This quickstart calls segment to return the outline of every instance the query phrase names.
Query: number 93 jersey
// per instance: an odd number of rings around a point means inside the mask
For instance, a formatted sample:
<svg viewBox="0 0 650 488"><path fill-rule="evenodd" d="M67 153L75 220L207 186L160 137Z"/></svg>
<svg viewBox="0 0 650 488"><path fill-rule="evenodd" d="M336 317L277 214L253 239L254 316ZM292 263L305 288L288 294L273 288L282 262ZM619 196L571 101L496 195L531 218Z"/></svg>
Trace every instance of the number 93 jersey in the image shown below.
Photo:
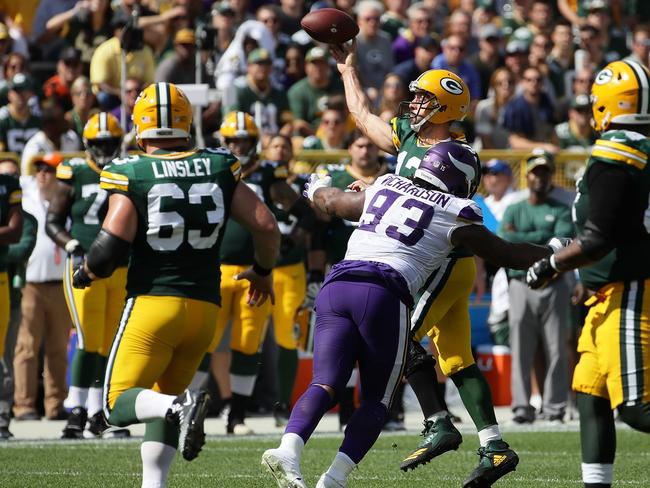
<svg viewBox="0 0 650 488"><path fill-rule="evenodd" d="M85 251L87 251L100 230L104 218L107 210L107 200L108 194L106 190L100 188L100 177L101 169L92 162L82 158L73 158L63 162L57 167L56 174L58 179L71 185L73 201L70 210L72 225L70 231L71 236L79 241Z"/></svg>
<svg viewBox="0 0 650 488"><path fill-rule="evenodd" d="M219 250L224 224L229 215L231 202L241 171L240 162L225 148L176 152L159 150L152 154L116 159L101 174L100 187L106 191L127 195L135 205L138 215L138 228L131 250L127 282L127 293L129 297L140 295L175 296L207 301L219 304Z"/></svg>
<svg viewBox="0 0 650 488"><path fill-rule="evenodd" d="M376 183L365 191L364 209L358 227L351 235L345 260L373 261L387 264L400 273L406 281L414 298L429 275L440 266L453 248L450 238L452 231L459 227L472 224L482 224L482 213L477 204L471 200L456 197L450 194L425 189L414 184L406 178L393 175L384 175L378 179Z"/></svg>

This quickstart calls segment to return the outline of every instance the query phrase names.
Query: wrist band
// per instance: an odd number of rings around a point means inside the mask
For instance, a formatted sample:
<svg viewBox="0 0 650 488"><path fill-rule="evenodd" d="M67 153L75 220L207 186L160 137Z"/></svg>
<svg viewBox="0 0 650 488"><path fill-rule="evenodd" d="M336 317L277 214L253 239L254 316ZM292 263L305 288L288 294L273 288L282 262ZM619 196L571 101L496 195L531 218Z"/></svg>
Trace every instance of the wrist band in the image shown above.
<svg viewBox="0 0 650 488"><path fill-rule="evenodd" d="M556 271L560 271L557 268L555 261L555 254L552 254L549 260L549 263L552 268Z"/></svg>
<svg viewBox="0 0 650 488"><path fill-rule="evenodd" d="M271 274L272 268L265 268L258 264L257 261L254 261L252 267L253 271L257 274L261 276L267 276Z"/></svg>

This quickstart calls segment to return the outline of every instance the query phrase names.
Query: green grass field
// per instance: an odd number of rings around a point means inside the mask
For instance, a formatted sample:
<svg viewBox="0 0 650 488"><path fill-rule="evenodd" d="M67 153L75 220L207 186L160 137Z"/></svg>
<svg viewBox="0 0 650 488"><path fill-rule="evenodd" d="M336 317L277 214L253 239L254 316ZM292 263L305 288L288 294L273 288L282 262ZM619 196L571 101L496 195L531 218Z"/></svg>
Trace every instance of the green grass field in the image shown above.
<svg viewBox="0 0 650 488"><path fill-rule="evenodd" d="M0 444L0 487L87 487L91 488L140 486L140 461L138 440L127 441L83 442L12 442ZM437 488L458 487L478 461L475 451L478 446L477 437L467 433L459 451L445 454L426 465L408 473L399 472L398 464L419 439L413 435L383 436L352 476L349 488L373 487L402 488ZM262 437L255 439L210 438L198 459L188 464L178 456L173 466L168 487L216 487L233 488L274 487L275 483L260 466L260 458L265 449L276 446L279 438ZM506 437L521 457L517 471L508 475L494 486L517 488L551 488L568 487L581 488L579 438L577 432L533 432L529 433L511 433ZM618 431L618 449L615 472L616 486L650 487L650 439L645 435L627 430ZM303 472L310 487L314 487L321 472L325 470L335 453L340 441L339 437L317 435L307 446L303 460Z"/></svg>

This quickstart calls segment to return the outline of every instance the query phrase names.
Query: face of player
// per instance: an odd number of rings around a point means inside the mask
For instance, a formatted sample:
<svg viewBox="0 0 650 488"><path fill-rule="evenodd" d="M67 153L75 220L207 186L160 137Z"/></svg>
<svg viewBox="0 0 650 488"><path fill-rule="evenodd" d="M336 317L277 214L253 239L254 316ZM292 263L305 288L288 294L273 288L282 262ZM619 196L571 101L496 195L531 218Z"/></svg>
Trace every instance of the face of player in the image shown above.
<svg viewBox="0 0 650 488"><path fill-rule="evenodd" d="M428 92L421 90L415 91L415 93L413 98L409 104L409 109L411 116L410 122L413 124L419 123L430 111L430 107L435 104L435 96Z"/></svg>
<svg viewBox="0 0 650 488"><path fill-rule="evenodd" d="M227 142L227 146L230 151L237 157L248 156L251 151L255 145L255 141L251 138L239 138L237 139L229 139Z"/></svg>

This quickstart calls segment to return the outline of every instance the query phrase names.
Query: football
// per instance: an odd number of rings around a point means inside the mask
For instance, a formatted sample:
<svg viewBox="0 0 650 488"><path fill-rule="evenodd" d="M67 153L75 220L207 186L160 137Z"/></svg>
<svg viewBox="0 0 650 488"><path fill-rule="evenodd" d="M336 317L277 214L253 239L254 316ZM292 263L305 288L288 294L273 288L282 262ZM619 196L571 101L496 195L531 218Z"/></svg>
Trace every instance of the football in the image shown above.
<svg viewBox="0 0 650 488"><path fill-rule="evenodd" d="M308 14L301 19L301 26L313 39L319 42L331 44L341 44L354 38L359 32L359 27L353 18L343 11L333 8L322 8Z"/></svg>

